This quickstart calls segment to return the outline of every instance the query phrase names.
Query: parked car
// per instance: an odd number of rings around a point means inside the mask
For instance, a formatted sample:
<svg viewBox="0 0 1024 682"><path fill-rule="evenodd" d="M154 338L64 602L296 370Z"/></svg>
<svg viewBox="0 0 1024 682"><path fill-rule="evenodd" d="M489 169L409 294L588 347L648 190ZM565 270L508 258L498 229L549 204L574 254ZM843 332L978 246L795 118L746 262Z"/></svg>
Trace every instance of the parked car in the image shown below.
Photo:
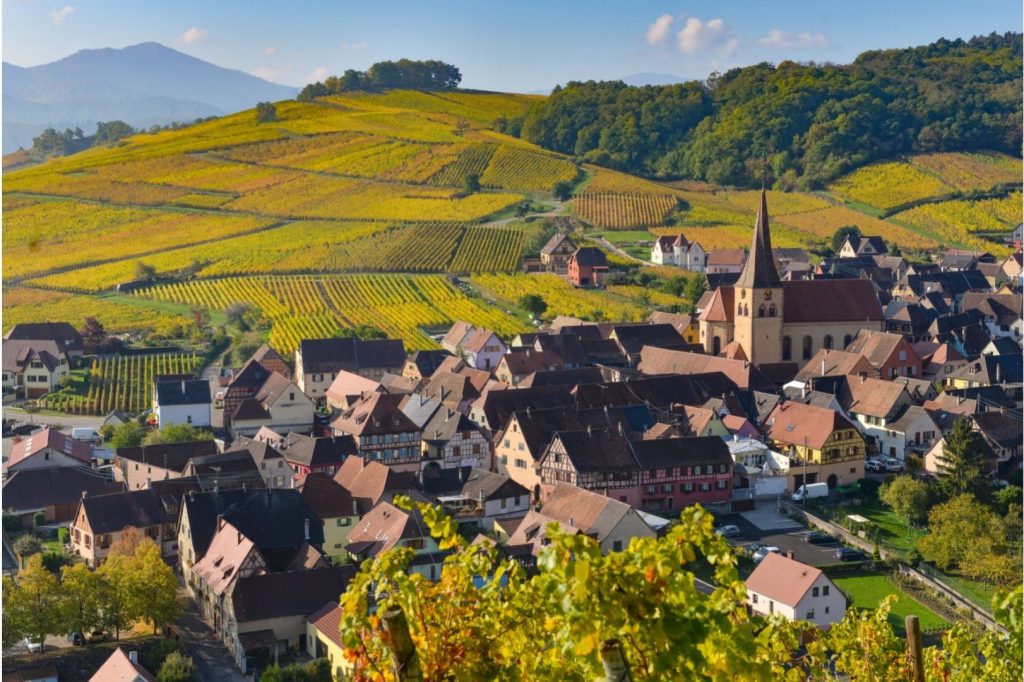
<svg viewBox="0 0 1024 682"><path fill-rule="evenodd" d="M72 437L73 439L95 444L102 442L102 437L95 429L84 427L76 427L72 429Z"/></svg>
<svg viewBox="0 0 1024 682"><path fill-rule="evenodd" d="M863 561L867 559L867 555L862 551L847 547L841 547L836 550L836 558L843 562L852 561Z"/></svg>
<svg viewBox="0 0 1024 682"><path fill-rule="evenodd" d="M78 630L74 632L69 632L66 637L70 643L74 646L84 646L86 643L86 639L84 634Z"/></svg>
<svg viewBox="0 0 1024 682"><path fill-rule="evenodd" d="M879 458L886 472L898 472L903 469L903 465L898 459L890 457Z"/></svg>
<svg viewBox="0 0 1024 682"><path fill-rule="evenodd" d="M877 459L867 459L864 466L866 471L881 472L885 468L883 463Z"/></svg>
<svg viewBox="0 0 1024 682"><path fill-rule="evenodd" d="M86 640L90 643L104 642L109 640L109 636L107 632L103 630L98 629L90 632L86 638Z"/></svg>
<svg viewBox="0 0 1024 682"><path fill-rule="evenodd" d="M835 541L831 535L821 531L812 531L805 536L804 540L810 544L827 544Z"/></svg>
<svg viewBox="0 0 1024 682"><path fill-rule="evenodd" d="M742 534L739 528L735 525L724 525L715 529L715 533L723 536L727 538L739 538Z"/></svg>
<svg viewBox="0 0 1024 682"><path fill-rule="evenodd" d="M755 552L753 557L754 563L759 563L770 553L780 553L780 548L773 546L763 546Z"/></svg>

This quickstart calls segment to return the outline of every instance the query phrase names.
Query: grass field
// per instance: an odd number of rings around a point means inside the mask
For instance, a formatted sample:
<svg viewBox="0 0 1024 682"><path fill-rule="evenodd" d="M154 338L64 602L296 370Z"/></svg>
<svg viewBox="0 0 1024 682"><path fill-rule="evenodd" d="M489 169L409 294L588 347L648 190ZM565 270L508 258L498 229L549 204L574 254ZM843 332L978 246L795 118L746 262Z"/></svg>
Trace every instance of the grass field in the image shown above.
<svg viewBox="0 0 1024 682"><path fill-rule="evenodd" d="M898 635L905 636L905 616L916 615L919 619L923 631L933 631L949 627L950 623L920 602L900 590L887 576L875 573L862 572L838 574L830 577L849 599L849 608L866 609L875 609L886 596L893 595L899 596L892 605L888 620Z"/></svg>
<svg viewBox="0 0 1024 682"><path fill-rule="evenodd" d="M923 529L909 527L903 520L890 509L879 502L867 505L843 507L838 511L838 515L859 514L869 519L874 527L879 529L879 544L885 548L903 556L908 555L915 545L918 538L926 534Z"/></svg>

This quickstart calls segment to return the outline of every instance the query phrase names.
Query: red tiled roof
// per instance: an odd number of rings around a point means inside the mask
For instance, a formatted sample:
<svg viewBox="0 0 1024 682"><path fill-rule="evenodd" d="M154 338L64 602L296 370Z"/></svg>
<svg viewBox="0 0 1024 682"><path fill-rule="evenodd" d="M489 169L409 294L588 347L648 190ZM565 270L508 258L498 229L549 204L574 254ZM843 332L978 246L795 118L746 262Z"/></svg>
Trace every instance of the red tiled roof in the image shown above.
<svg viewBox="0 0 1024 682"><path fill-rule="evenodd" d="M822 573L820 569L812 567L779 554L769 553L758 565L745 582L748 590L790 607L795 607Z"/></svg>
<svg viewBox="0 0 1024 682"><path fill-rule="evenodd" d="M8 462L8 468L48 448L55 450L86 464L90 463L91 448L87 443L73 439L57 430L52 428L45 428L32 434L13 446Z"/></svg>

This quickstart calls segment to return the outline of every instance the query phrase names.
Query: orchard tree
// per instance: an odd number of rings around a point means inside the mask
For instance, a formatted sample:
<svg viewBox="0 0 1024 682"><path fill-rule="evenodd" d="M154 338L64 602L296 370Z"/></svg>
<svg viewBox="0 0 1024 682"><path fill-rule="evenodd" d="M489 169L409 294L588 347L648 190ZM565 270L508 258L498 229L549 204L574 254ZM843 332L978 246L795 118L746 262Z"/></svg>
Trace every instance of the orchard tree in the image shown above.
<svg viewBox="0 0 1024 682"><path fill-rule="evenodd" d="M880 490L880 499L910 525L924 520L929 500L929 495L927 487L924 483L909 476L898 476L891 481L883 484Z"/></svg>
<svg viewBox="0 0 1024 682"><path fill-rule="evenodd" d="M544 314L548 308L548 304L540 295L534 294L525 294L517 300L519 307L538 318Z"/></svg>
<svg viewBox="0 0 1024 682"><path fill-rule="evenodd" d="M928 517L929 533L918 540L917 547L923 557L943 570L956 569L969 576L1002 583L1007 583L1020 578L1020 536L1010 537L1013 526L1008 526L1003 518L971 495L965 493L933 508Z"/></svg>

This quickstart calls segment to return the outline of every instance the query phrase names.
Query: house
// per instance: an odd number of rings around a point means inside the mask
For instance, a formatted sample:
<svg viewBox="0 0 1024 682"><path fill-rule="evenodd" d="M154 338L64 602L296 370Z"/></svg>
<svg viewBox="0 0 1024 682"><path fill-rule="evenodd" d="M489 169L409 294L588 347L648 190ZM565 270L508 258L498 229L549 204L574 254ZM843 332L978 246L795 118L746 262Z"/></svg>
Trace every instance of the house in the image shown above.
<svg viewBox="0 0 1024 682"><path fill-rule="evenodd" d="M579 532L596 540L604 553L623 551L633 538L653 538L656 534L633 507L618 500L559 482L553 489L541 508L541 513L546 517L570 528L578 528ZM523 530L528 534L529 527ZM510 538L510 545L515 542ZM521 527L527 522L525 518Z"/></svg>
<svg viewBox="0 0 1024 682"><path fill-rule="evenodd" d="M56 342L45 340L4 340L2 346L2 386L5 391L23 391L25 398L31 399L38 398L52 391L58 390L70 375L70 365L69 356L61 350Z"/></svg>
<svg viewBox="0 0 1024 682"><path fill-rule="evenodd" d="M348 543L348 535L353 526L358 522L359 516L358 506L350 492L329 476L318 472L313 472L305 475L299 479L297 488L307 505L323 522L323 553L330 558L345 558L347 554L345 547Z"/></svg>
<svg viewBox="0 0 1024 682"><path fill-rule="evenodd" d="M570 387L562 385L556 385L506 390L487 390L473 402L468 417L483 428L486 435L489 435L503 426L514 411L530 407L537 409L572 405L574 402Z"/></svg>
<svg viewBox="0 0 1024 682"><path fill-rule="evenodd" d="M386 501L381 501L363 517L350 533L347 548L354 561L359 562L376 558L388 550L403 547L412 549L416 555L410 565L410 572L417 573L431 580L436 580L439 576L444 557L418 509L403 510Z"/></svg>
<svg viewBox="0 0 1024 682"><path fill-rule="evenodd" d="M296 489L265 489L194 491L184 496L178 516L178 540L180 564L185 585L194 592L196 585L192 575L194 566L205 557L223 519L252 541L260 551L263 563L273 570L285 570L306 545L319 549L324 543L324 524Z"/></svg>
<svg viewBox="0 0 1024 682"><path fill-rule="evenodd" d="M29 469L72 466L78 467L91 465L91 447L86 443L72 438L53 428L44 428L24 437L14 436L10 457L8 457L5 470L8 476L15 472Z"/></svg>
<svg viewBox="0 0 1024 682"><path fill-rule="evenodd" d="M406 354L402 339L373 339L365 340L354 338L302 339L295 353L295 380L300 389L315 402L321 400L339 372L346 371L377 382L387 373L401 373L406 363Z"/></svg>
<svg viewBox="0 0 1024 682"><path fill-rule="evenodd" d="M976 414L972 416L974 430L980 434L995 454L999 463L1004 463L1020 455L1022 447L1021 428L1021 421L1002 411L990 411Z"/></svg>
<svg viewBox="0 0 1024 682"><path fill-rule="evenodd" d="M340 603L336 599L329 601L319 610L308 616L307 620L306 643L306 653L313 658L327 658L333 679L338 680L348 679L354 668L352 664L345 655L345 647L340 634L340 625L342 614Z"/></svg>
<svg viewBox="0 0 1024 682"><path fill-rule="evenodd" d="M688 351L693 349L686 342L673 325L666 323L641 323L639 324L614 324L608 331L607 338L616 342L631 366L635 366L639 361L642 350L646 347L655 347L670 350Z"/></svg>
<svg viewBox="0 0 1024 682"><path fill-rule="evenodd" d="M43 322L41 323L23 323L15 324L3 337L5 341L50 341L56 344L58 349L72 359L82 357L84 353L84 342L80 333L70 324L66 322Z"/></svg>
<svg viewBox="0 0 1024 682"><path fill-rule="evenodd" d="M686 351L676 351L648 346L641 350L637 368L642 374L650 376L667 374L694 375L720 372L728 378L741 390L774 390L774 383L753 364L744 360L731 359Z"/></svg>
<svg viewBox="0 0 1024 682"><path fill-rule="evenodd" d="M845 239L837 254L838 258L857 258L863 256L872 256L888 254L888 248L885 242L881 236L848 235Z"/></svg>
<svg viewBox="0 0 1024 682"><path fill-rule="evenodd" d="M827 482L831 490L864 478L865 442L860 430L840 412L812 405L805 405L795 401L786 401L779 404L773 409L766 422L768 438L776 450L790 457L791 489L795 490L804 483Z"/></svg>
<svg viewBox="0 0 1024 682"><path fill-rule="evenodd" d="M267 376L264 382L254 394L241 400L231 414L229 429L233 436L244 435L253 435L262 427L268 427L276 431L310 431L314 420L314 408L312 400L308 397L283 375L275 372ZM224 414L228 414L226 404Z"/></svg>
<svg viewBox="0 0 1024 682"><path fill-rule="evenodd" d="M733 469L734 474L733 491L742 494L746 493L755 498L769 498L776 499L788 489L790 461L788 457L772 450L757 437L735 437L725 440L734 464Z"/></svg>
<svg viewBox="0 0 1024 682"><path fill-rule="evenodd" d="M983 355L967 363L955 371L947 375L945 381L947 388L959 389L1001 385L1018 385L1018 390L1022 380L1022 355L1018 353L1013 355Z"/></svg>
<svg viewBox="0 0 1024 682"><path fill-rule="evenodd" d="M975 292L968 291L964 294L961 308L962 312L976 310L982 314L986 328L992 338L1001 337L1008 337L1020 344L1024 330L1021 314L1024 296L1010 293L1006 294Z"/></svg>
<svg viewBox="0 0 1024 682"><path fill-rule="evenodd" d="M584 247L577 250L569 259L567 274L570 282L577 287L600 287L608 271L608 263L604 252L595 247Z"/></svg>
<svg viewBox="0 0 1024 682"><path fill-rule="evenodd" d="M546 351L538 351L531 347L523 349L512 349L502 356L495 368L494 377L499 381L512 385L517 385L527 376L538 371L563 369L565 365L564 361L554 353Z"/></svg>
<svg viewBox="0 0 1024 682"><path fill-rule="evenodd" d="M864 356L860 354L822 348L801 368L794 379L798 382L805 383L816 377L876 376L876 370Z"/></svg>
<svg viewBox="0 0 1024 682"><path fill-rule="evenodd" d="M746 255L742 249L715 249L707 254L706 271L709 274L737 274L741 272L744 263L746 259Z"/></svg>
<svg viewBox="0 0 1024 682"><path fill-rule="evenodd" d="M236 451L227 451L223 453L194 457L189 460L183 472L182 478L193 479L199 490L206 491L218 489L253 488L262 488L265 484L263 477L247 448Z"/></svg>
<svg viewBox="0 0 1024 682"><path fill-rule="evenodd" d="M948 440L944 436L937 439L935 443L925 454L923 460L923 467L924 471L935 476L942 476L946 473L943 466L944 452ZM983 439L982 446L983 472L987 475L994 475L998 469L998 457L987 441Z"/></svg>
<svg viewBox="0 0 1024 682"><path fill-rule="evenodd" d="M797 561L791 557L778 554L768 553L746 580L749 607L753 612L768 616L778 613L790 620L807 621L820 628L826 629L844 618L847 605L846 595L820 570Z"/></svg>
<svg viewBox="0 0 1024 682"><path fill-rule="evenodd" d="M223 625L220 631L223 640L243 673L249 674L257 669L261 670L291 650L305 651L308 621L327 602L337 603L355 574L354 568L349 566L316 567L311 570L264 574L256 573L240 578L226 597L223 609Z"/></svg>
<svg viewBox="0 0 1024 682"><path fill-rule="evenodd" d="M850 376L841 381L838 390L839 401L847 415L854 420L866 438L868 446L873 450L902 459L904 441L899 437L889 437L888 425L897 419L913 402L909 393L903 385L879 379Z"/></svg>
<svg viewBox="0 0 1024 682"><path fill-rule="evenodd" d="M266 488L280 488L291 487L294 471L281 454L271 443L258 440L244 436L240 436L233 441L229 447L231 451L247 450L262 477Z"/></svg>
<svg viewBox="0 0 1024 682"><path fill-rule="evenodd" d="M691 314L674 313L659 311L652 311L644 321L648 323L659 324L670 324L688 345L695 345L699 343L699 327L697 323L696 316Z"/></svg>
<svg viewBox="0 0 1024 682"><path fill-rule="evenodd" d="M283 357L267 344L264 343L255 351L251 358L262 367L269 372L276 372L290 379L292 378L292 370Z"/></svg>
<svg viewBox="0 0 1024 682"><path fill-rule="evenodd" d="M392 494L417 488L417 478L414 472L399 472L376 461L368 460L358 456L347 458L333 479L351 494L361 514L365 514L382 500L389 500Z"/></svg>
<svg viewBox="0 0 1024 682"><path fill-rule="evenodd" d="M430 377L438 368L444 360L452 356L446 350L421 350L414 352L408 356L401 372L402 376L421 382L425 379Z"/></svg>
<svg viewBox="0 0 1024 682"><path fill-rule="evenodd" d="M885 323L885 331L905 336L913 343L928 340L931 336L929 329L939 314L934 309L928 308L918 303L909 303L905 301L892 300L887 304L884 311Z"/></svg>
<svg viewBox="0 0 1024 682"><path fill-rule="evenodd" d="M217 454L218 450L216 443L213 439L180 443L117 448L114 459L114 479L123 482L130 491L146 488L154 481L181 478L189 461L194 457L198 457Z"/></svg>
<svg viewBox="0 0 1024 682"><path fill-rule="evenodd" d="M494 368L507 351L507 347L495 333L488 329L473 329L463 339L460 345L462 356L469 367L481 370L490 370Z"/></svg>
<svg viewBox="0 0 1024 682"><path fill-rule="evenodd" d="M879 452L904 462L908 454L923 456L941 435L942 431L929 412L919 405L910 405L895 419L885 425L884 435L879 438Z"/></svg>
<svg viewBox="0 0 1024 682"><path fill-rule="evenodd" d="M889 379L898 376L921 377L923 368L921 360L910 341L903 335L864 329L845 347L846 352L864 356L875 370L878 376L884 379Z"/></svg>
<svg viewBox="0 0 1024 682"><path fill-rule="evenodd" d="M365 459L378 461L403 471L417 471L420 467L422 430L401 411L401 404L405 396L395 394L367 393L346 410L341 413L330 423L334 436L351 436L356 444L358 455Z"/></svg>
<svg viewBox="0 0 1024 682"><path fill-rule="evenodd" d="M324 393L324 398L327 408L331 410L343 410L349 407L364 394L370 392L386 392L378 381L366 378L354 373L342 370L338 372L334 379Z"/></svg>
<svg viewBox="0 0 1024 682"><path fill-rule="evenodd" d="M945 382L945 377L967 364L967 359L955 347L947 343L925 342L914 343L914 350L922 359L922 378L932 382Z"/></svg>
<svg viewBox="0 0 1024 682"><path fill-rule="evenodd" d="M530 491L506 476L477 468L472 468L466 477L459 495L440 499L446 508L452 509L457 516L464 517L468 515L481 517L485 519L505 518L525 515L531 507Z"/></svg>
<svg viewBox="0 0 1024 682"><path fill-rule="evenodd" d="M491 464L490 443L483 433L480 427L463 414L447 407L440 407L423 427L422 434L422 465L424 469L431 467L443 469L451 469L468 466L489 469Z"/></svg>
<svg viewBox="0 0 1024 682"><path fill-rule="evenodd" d="M100 668L89 678L89 682L157 682L157 678L139 664L137 651L126 652L120 645L106 660Z"/></svg>
<svg viewBox="0 0 1024 682"><path fill-rule="evenodd" d="M570 258L578 248L568 236L560 233L555 233L540 250L540 261L547 271L566 275Z"/></svg>
<svg viewBox="0 0 1024 682"><path fill-rule="evenodd" d="M2 505L5 513L12 512L21 516L23 528L31 528L34 524L34 514L42 511L46 524L63 523L73 519L83 495L95 496L124 491L124 484L109 480L99 472L83 466L61 466L23 469L9 474L2 486Z"/></svg>
<svg viewBox="0 0 1024 682"><path fill-rule="evenodd" d="M262 388L269 377L276 372L266 368L258 362L256 358L250 358L233 376L224 390L223 405L225 423L226 427L243 400L254 397L258 391Z"/></svg>
<svg viewBox="0 0 1024 682"><path fill-rule="evenodd" d="M314 437L298 433L289 433L284 442L281 453L286 462L295 473L296 478L315 472L321 473L330 477L334 475L347 457L357 454L358 450L355 440L350 436Z"/></svg>
<svg viewBox="0 0 1024 682"><path fill-rule="evenodd" d="M89 566L94 568L104 561L111 546L119 541L127 528L133 528L156 543L164 557L177 556L176 507L171 515L163 497L156 492L148 489L110 493L102 495L82 497L71 526L71 543L73 552L84 559Z"/></svg>
<svg viewBox="0 0 1024 682"><path fill-rule="evenodd" d="M669 235L659 237L652 247L651 261L657 264L666 265L674 265L688 271L702 273L706 270L708 255L698 242L689 242L682 233L674 237Z"/></svg>
<svg viewBox="0 0 1024 682"><path fill-rule="evenodd" d="M153 400L158 427L179 424L187 424L199 427L209 427L211 423L211 401L210 384L207 380L187 378L175 379L165 379L158 376L154 381L154 393Z"/></svg>

